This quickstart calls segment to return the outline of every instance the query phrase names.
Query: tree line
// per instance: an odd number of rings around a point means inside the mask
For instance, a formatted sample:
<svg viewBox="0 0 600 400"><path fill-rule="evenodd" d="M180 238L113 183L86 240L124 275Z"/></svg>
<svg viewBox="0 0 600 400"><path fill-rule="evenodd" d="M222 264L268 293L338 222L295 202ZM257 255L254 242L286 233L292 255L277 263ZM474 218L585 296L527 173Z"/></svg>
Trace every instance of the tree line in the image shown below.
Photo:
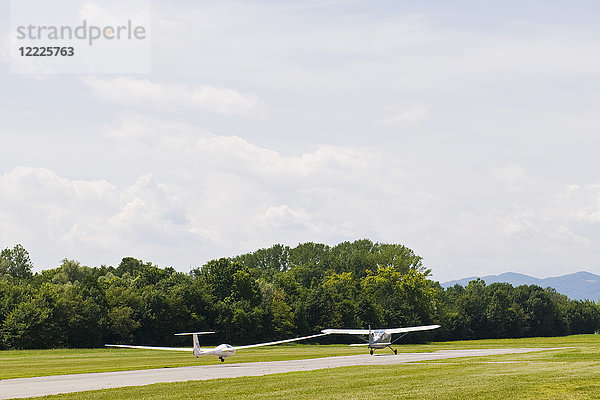
<svg viewBox="0 0 600 400"><path fill-rule="evenodd" d="M394 327L440 323L441 329L406 337L407 341L529 337L590 333L600 330L600 305L592 301L571 300L551 289L533 285L516 287L503 283L486 284L481 280L471 281L465 288L459 285L446 289L430 278L431 271L423 266L421 257L401 244L380 244L364 239L332 246L309 242L293 247L278 245L239 256L212 260L188 273L177 272L173 267L162 268L132 257L123 258L118 266L87 267L74 260L65 259L59 267L34 273L28 252L20 245L3 250L0 255L0 349L72 347L84 348L101 346L105 343L188 345L172 334L179 332L214 330L219 334L212 338L206 337L207 344L225 342L241 344L306 335L328 328ZM330 343L341 338L324 337L322 343Z"/></svg>

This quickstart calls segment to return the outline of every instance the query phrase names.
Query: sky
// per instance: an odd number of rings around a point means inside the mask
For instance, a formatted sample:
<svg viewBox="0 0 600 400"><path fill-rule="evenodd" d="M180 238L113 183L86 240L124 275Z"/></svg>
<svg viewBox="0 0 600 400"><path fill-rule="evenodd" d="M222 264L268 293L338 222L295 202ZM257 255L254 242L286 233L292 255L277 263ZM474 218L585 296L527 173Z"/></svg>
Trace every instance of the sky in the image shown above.
<svg viewBox="0 0 600 400"><path fill-rule="evenodd" d="M600 4L589 1L482 2L478 1L194 1L147 2L149 57L142 72L122 67L122 72L16 72L10 2L0 2L0 154L0 249L22 244L29 252L36 271L57 267L65 257L89 266L114 265L129 256L186 272L215 258L235 256L279 243L293 247L305 241L332 244L366 238L375 242L404 244L415 252L438 281L513 271L542 278L585 270L600 275ZM100 12L105 1L73 1L73 7Z"/></svg>

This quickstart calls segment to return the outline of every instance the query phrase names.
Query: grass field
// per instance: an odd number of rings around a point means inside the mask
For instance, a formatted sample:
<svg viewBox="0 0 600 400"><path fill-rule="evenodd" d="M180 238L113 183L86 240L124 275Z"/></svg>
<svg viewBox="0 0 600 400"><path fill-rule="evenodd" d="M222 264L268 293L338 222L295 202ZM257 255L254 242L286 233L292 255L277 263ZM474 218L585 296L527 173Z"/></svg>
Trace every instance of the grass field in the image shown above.
<svg viewBox="0 0 600 400"><path fill-rule="evenodd" d="M489 399L600 399L600 335L579 335L568 337L470 341L398 346L399 352L416 352L449 349L529 347L569 347L561 350L499 356L452 359L378 367L352 367L255 377L162 384L51 396L44 398L91 399L136 398L153 399L223 398L244 399L276 398L281 399L365 399L387 397L395 398L456 399L468 398ZM0 378L86 372L220 363L216 358L194 358L186 354L118 349L98 349L92 350L11 351L0 352ZM353 348L346 346L326 346L293 345L247 350L226 362L242 362L293 359L365 353L365 348Z"/></svg>

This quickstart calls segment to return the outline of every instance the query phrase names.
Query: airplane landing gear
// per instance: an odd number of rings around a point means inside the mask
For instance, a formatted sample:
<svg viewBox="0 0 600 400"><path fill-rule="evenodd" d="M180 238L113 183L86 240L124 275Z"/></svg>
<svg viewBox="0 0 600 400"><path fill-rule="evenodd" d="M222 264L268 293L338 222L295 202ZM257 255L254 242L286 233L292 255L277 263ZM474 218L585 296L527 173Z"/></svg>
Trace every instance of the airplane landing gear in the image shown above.
<svg viewBox="0 0 600 400"><path fill-rule="evenodd" d="M221 361L222 362L226 361L225 360L223 357L219 357L219 358Z"/></svg>
<svg viewBox="0 0 600 400"><path fill-rule="evenodd" d="M370 349L370 355L373 355L374 351L374 349Z"/></svg>
<svg viewBox="0 0 600 400"><path fill-rule="evenodd" d="M389 349L393 351L396 356L397 354L397 349L394 349L390 346L387 347L391 348Z"/></svg>

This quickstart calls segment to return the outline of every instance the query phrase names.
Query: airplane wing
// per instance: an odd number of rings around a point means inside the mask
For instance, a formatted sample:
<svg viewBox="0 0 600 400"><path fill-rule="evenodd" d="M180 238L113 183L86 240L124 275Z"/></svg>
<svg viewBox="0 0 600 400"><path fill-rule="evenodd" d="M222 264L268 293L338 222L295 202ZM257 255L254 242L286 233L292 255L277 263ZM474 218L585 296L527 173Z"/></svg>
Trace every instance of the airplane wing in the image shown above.
<svg viewBox="0 0 600 400"><path fill-rule="evenodd" d="M344 334L363 335L368 335L370 330L366 329L326 329L321 331L322 333L327 334Z"/></svg>
<svg viewBox="0 0 600 400"><path fill-rule="evenodd" d="M435 329L442 327L439 325L428 325L426 326L421 326L398 328L393 328L383 329L386 334L405 333L416 331L421 331ZM321 331L326 334L342 334L363 335L367 335L370 333L369 329L326 329ZM379 329L374 329L370 332L382 331Z"/></svg>
<svg viewBox="0 0 600 400"><path fill-rule="evenodd" d="M175 336L190 335L198 335L213 334L216 332L212 331L206 331L204 332L196 332L182 333L178 333L174 334Z"/></svg>
<svg viewBox="0 0 600 400"><path fill-rule="evenodd" d="M173 351L177 351L192 352L193 348L189 347L189 348L164 347L145 346L131 345L121 345L109 344L105 344L106 347L128 348L139 349L158 350Z"/></svg>
<svg viewBox="0 0 600 400"><path fill-rule="evenodd" d="M326 335L328 333L321 333L319 334L318 334L307 336L282 340L278 341L255 344L242 346L238 346L234 347L235 350L251 348L265 346L274 345L292 342L314 338Z"/></svg>
<svg viewBox="0 0 600 400"><path fill-rule="evenodd" d="M417 331L431 330L436 329L442 327L439 325L429 325L425 326L406 327L402 328L395 328L385 329L385 334L405 333Z"/></svg>
<svg viewBox="0 0 600 400"><path fill-rule="evenodd" d="M125 345L105 344L106 347L128 348L139 349L158 350L169 351L173 351L192 352L193 348L189 347L189 348L165 347L146 346L132 345ZM180 333L174 334L178 336L187 335L197 335L212 334L216 332L208 331L210 332L198 332L184 333Z"/></svg>

